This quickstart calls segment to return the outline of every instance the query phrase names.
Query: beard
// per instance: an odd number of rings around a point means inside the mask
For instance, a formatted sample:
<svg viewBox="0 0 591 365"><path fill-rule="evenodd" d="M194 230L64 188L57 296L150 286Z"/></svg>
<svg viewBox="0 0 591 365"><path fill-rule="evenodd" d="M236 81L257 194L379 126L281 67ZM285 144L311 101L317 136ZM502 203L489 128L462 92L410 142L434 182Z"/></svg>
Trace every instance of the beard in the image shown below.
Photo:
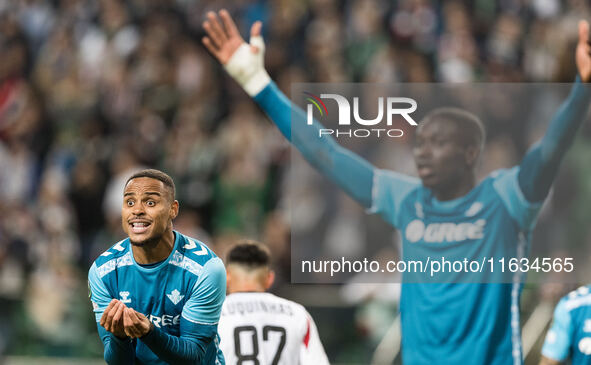
<svg viewBox="0 0 591 365"><path fill-rule="evenodd" d="M147 248L152 248L156 246L160 241L162 238L164 234L164 232L157 234L142 241L133 241L130 237L130 242L133 246Z"/></svg>

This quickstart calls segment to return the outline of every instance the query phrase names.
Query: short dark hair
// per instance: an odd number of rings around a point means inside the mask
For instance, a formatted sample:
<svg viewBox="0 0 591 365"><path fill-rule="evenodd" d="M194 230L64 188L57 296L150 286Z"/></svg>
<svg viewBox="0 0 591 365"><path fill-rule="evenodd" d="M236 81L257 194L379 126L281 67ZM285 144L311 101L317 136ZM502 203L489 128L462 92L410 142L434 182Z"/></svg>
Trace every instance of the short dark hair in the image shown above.
<svg viewBox="0 0 591 365"><path fill-rule="evenodd" d="M459 108L451 107L442 107L434 110L427 114L423 119L421 123L427 123L436 120L444 120L456 123L461 134L463 140L468 143L483 149L486 137L486 132L483 123L475 114Z"/></svg>
<svg viewBox="0 0 591 365"><path fill-rule="evenodd" d="M174 201L176 192L175 185L173 179L167 174L162 171L155 169L145 169L135 173L128 178L125 184L125 186L133 179L137 178L146 177L158 180L164 183L164 185L168 188L171 193L171 200Z"/></svg>
<svg viewBox="0 0 591 365"><path fill-rule="evenodd" d="M270 266L270 251L267 246L259 242L251 240L241 240L234 245L229 251L227 255L226 262L227 265L233 264L237 264L248 267L250 269L256 269Z"/></svg>

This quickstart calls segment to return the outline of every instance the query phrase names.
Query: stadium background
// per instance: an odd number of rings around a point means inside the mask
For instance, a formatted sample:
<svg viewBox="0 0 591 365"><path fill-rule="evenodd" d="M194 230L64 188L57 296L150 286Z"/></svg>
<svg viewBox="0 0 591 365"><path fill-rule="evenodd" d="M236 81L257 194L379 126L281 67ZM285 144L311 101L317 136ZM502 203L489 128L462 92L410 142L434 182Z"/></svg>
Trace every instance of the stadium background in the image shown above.
<svg viewBox="0 0 591 365"><path fill-rule="evenodd" d="M576 74L573 55L577 20L590 17L587 2L550 0L456 1L401 0L217 1L181 0L166 2L155 0L0 0L0 355L8 355L8 363L100 363L102 351L87 296L86 273L94 257L122 237L119 218L122 181L136 168L147 166L163 169L174 177L182 210L174 228L203 240L219 253L238 237L258 238L271 246L280 276L272 291L305 304L315 318L329 358L335 363L369 363L376 347L396 317L396 284L387 289L370 285L328 286L289 285L289 228L281 192L298 177L288 174L289 147L273 126L200 45L205 11L229 8L244 35L254 20L262 20L267 47L266 68L287 94L292 82L571 82ZM534 236L534 245L564 241L579 251L591 244L588 204L591 199L591 123L586 123L567 159ZM489 126L484 172L491 166L513 165L544 128L517 122L509 126ZM550 284L525 287L522 304L524 340L534 343L543 334L553 305L571 286ZM539 339L527 358L527 363L538 363Z"/></svg>

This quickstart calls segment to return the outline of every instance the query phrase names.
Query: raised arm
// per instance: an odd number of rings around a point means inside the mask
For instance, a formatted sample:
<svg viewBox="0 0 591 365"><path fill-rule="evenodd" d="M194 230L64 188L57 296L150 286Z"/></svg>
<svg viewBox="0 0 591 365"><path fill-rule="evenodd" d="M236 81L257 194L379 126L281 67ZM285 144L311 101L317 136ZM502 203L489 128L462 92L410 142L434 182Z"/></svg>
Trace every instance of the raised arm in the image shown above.
<svg viewBox="0 0 591 365"><path fill-rule="evenodd" d="M564 155L572 143L577 131L586 118L591 97L591 91L586 83L591 77L591 61L589 39L589 24L582 20L579 24L579 39L576 51L576 62L579 75L568 97L555 114L542 140L532 147L521 162L518 178L519 185L526 199L532 202L538 202L544 200L548 193Z"/></svg>
<svg viewBox="0 0 591 365"><path fill-rule="evenodd" d="M331 137L318 138L318 130L323 127L315 120L312 126L307 125L304 111L292 103L277 87L271 80L264 67L264 44L261 34L261 22L256 22L251 29L250 44L245 43L227 11L223 10L219 13L222 22L218 21L216 14L210 11L203 26L208 36L203 38L204 45L213 54L229 73L260 106L277 126L281 132L302 154L306 160L318 170L333 181L366 208L372 207L372 190L375 168L361 157L342 147Z"/></svg>

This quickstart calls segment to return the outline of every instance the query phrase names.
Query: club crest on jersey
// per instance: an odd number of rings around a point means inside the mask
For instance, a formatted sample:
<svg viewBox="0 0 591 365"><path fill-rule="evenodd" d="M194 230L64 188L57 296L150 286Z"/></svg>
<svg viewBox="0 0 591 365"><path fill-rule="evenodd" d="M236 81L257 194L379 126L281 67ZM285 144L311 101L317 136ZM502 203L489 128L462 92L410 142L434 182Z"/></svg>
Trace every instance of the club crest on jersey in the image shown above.
<svg viewBox="0 0 591 365"><path fill-rule="evenodd" d="M174 305L178 304L184 297L184 295L181 295L179 291L176 289L174 289L170 294L166 294L168 298L172 301Z"/></svg>
<svg viewBox="0 0 591 365"><path fill-rule="evenodd" d="M431 223L426 225L423 221L416 219L411 222L406 226L405 235L406 239L413 243L422 240L428 243L457 242L474 239L481 239L484 235L484 228L486 224L486 219L480 219L474 222L454 223L449 222L439 223Z"/></svg>
<svg viewBox="0 0 591 365"><path fill-rule="evenodd" d="M585 319L583 331L586 332L591 332L591 319L587 319L586 321Z"/></svg>
<svg viewBox="0 0 591 365"><path fill-rule="evenodd" d="M131 303L131 299L129 298L130 292L128 291L120 291L119 293L120 297L120 301L123 303Z"/></svg>

